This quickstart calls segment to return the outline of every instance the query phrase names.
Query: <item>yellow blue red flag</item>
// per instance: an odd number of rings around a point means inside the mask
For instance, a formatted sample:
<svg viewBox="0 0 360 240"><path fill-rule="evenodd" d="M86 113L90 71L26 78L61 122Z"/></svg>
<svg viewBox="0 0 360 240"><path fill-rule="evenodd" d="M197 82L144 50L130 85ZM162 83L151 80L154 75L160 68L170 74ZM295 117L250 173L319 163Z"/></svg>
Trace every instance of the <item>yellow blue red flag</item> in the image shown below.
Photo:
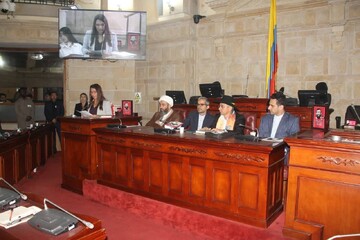
<svg viewBox="0 0 360 240"><path fill-rule="evenodd" d="M276 0L270 0L271 2L269 20L268 44L267 62L266 73L266 87L267 97L268 97L272 96L270 95L275 92L275 86L277 71L278 62L277 35L277 30L276 9Z"/></svg>

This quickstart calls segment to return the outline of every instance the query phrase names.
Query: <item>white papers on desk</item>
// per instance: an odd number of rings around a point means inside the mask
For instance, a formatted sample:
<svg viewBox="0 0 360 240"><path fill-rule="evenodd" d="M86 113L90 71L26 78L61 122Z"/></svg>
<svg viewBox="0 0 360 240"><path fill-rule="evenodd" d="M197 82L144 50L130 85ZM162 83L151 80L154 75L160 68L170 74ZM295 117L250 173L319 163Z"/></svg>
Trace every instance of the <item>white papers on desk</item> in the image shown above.
<svg viewBox="0 0 360 240"><path fill-rule="evenodd" d="M41 209L35 206L26 207L22 206L19 206L11 210L8 210L0 214L0 226L5 228L6 229L10 228L24 222L27 222L32 216L41 211Z"/></svg>
<svg viewBox="0 0 360 240"><path fill-rule="evenodd" d="M269 138L264 138L260 140L262 141L277 142L278 143L283 142L283 139L281 138L275 138L267 137Z"/></svg>

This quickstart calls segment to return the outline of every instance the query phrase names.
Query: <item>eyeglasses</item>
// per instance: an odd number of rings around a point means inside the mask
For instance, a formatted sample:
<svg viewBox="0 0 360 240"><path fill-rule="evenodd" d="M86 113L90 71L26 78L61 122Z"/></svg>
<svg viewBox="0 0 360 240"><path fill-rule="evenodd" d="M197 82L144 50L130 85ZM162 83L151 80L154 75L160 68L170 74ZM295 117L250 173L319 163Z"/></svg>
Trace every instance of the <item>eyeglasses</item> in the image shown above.
<svg viewBox="0 0 360 240"><path fill-rule="evenodd" d="M207 104L197 104L197 106L205 106Z"/></svg>

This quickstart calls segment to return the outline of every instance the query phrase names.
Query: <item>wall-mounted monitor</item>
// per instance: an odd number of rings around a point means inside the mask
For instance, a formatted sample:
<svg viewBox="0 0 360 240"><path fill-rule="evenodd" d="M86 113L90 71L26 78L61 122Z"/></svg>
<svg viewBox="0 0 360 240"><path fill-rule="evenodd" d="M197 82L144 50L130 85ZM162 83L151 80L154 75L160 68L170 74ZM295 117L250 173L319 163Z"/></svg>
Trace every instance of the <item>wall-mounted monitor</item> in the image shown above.
<svg viewBox="0 0 360 240"><path fill-rule="evenodd" d="M140 11L123 11L68 9L59 9L59 58L104 59L114 60L121 59L142 60L146 60L146 12Z"/></svg>
<svg viewBox="0 0 360 240"><path fill-rule="evenodd" d="M187 102L185 96L184 91L175 91L167 90L165 94L169 96L174 100L174 104L186 104Z"/></svg>
<svg viewBox="0 0 360 240"><path fill-rule="evenodd" d="M202 96L204 97L211 98L218 98L222 97L223 93L223 91L220 84L218 83L206 83L202 84L199 84L200 91Z"/></svg>

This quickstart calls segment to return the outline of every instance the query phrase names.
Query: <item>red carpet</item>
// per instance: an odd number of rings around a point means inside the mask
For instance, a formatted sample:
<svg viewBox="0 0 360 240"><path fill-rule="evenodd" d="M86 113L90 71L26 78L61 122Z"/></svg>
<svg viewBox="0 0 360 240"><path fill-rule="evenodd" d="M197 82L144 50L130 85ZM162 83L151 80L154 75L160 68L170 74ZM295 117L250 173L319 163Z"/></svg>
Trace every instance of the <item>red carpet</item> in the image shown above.
<svg viewBox="0 0 360 240"><path fill-rule="evenodd" d="M101 219L106 230L109 239L156 239L160 240L165 239L181 240L192 239L225 239L286 239L281 234L284 218L284 214L280 215L268 229L258 228L228 220L196 212L135 195L120 191L97 184L93 181L84 181L84 196L76 194L61 188L61 154L59 153L47 161L44 167L39 168L38 170L31 178L23 180L15 185L18 189L24 192L31 192L47 198L69 211L91 215Z"/></svg>

